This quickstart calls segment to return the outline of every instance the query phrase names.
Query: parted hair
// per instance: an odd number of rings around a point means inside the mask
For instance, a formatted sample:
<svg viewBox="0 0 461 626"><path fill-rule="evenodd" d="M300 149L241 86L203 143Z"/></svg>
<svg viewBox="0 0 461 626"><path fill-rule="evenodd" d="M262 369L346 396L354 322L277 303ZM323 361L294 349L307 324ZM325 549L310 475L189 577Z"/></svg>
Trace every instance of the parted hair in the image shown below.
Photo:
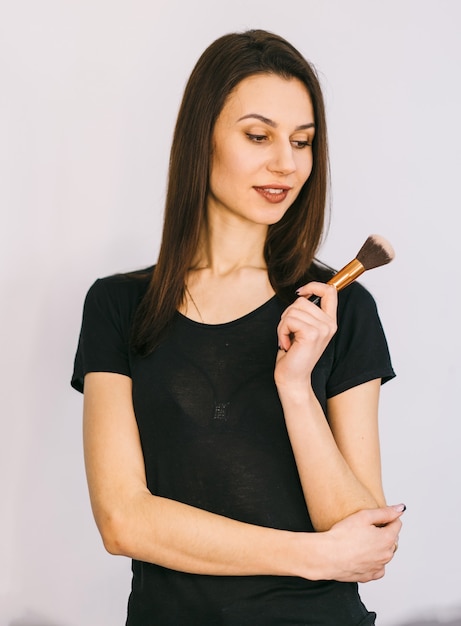
<svg viewBox="0 0 461 626"><path fill-rule="evenodd" d="M203 53L196 64L187 83L178 115L171 148L162 240L157 263L148 288L138 308L134 322L132 338L133 347L138 353L148 354L158 345L184 298L186 277L196 255L202 233L206 226L206 209L212 153L212 140L215 124L229 96L241 81L250 76L261 74L273 74L287 79L296 78L304 84L312 100L316 130L313 145L313 166L311 174L294 202L279 222L269 226L264 251L270 281L275 292L285 300L290 301L293 286L309 276L314 257L322 238L325 219L329 168L324 101L316 70L291 44L278 35L262 30L250 30L245 32L224 35L212 43Z"/></svg>

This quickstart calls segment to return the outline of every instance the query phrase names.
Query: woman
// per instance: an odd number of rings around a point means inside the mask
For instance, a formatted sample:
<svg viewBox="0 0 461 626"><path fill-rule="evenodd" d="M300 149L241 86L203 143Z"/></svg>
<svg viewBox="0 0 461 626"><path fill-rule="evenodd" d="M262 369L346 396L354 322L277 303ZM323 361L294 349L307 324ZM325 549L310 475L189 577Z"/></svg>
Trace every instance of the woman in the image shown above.
<svg viewBox="0 0 461 626"><path fill-rule="evenodd" d="M373 298L360 285L352 285L339 294L324 282L330 274L313 260L323 229L328 166L324 105L315 71L287 41L263 30L222 36L200 58L186 87L173 141L162 245L156 268L97 280L87 295L72 385L84 393L84 438L86 467L94 516L108 552L133 558L133 584L128 606L127 625L267 625L298 624L344 626L374 623L375 613L369 613L360 601L356 582L380 578L396 549L403 505L386 508L381 484L377 419L379 385L394 375ZM320 307L307 300L313 293L321 298Z"/></svg>

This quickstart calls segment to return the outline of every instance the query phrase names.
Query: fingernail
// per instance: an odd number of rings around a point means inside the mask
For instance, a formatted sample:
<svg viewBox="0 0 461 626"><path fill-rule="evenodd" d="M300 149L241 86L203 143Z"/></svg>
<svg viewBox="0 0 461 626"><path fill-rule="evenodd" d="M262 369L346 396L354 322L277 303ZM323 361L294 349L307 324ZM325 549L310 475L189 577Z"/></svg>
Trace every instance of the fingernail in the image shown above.
<svg viewBox="0 0 461 626"><path fill-rule="evenodd" d="M301 288L300 288L295 291L296 295L300 295Z"/></svg>
<svg viewBox="0 0 461 626"><path fill-rule="evenodd" d="M393 505L392 504L392 508L399 512L404 512L406 509L406 505L402 503L403 504Z"/></svg>

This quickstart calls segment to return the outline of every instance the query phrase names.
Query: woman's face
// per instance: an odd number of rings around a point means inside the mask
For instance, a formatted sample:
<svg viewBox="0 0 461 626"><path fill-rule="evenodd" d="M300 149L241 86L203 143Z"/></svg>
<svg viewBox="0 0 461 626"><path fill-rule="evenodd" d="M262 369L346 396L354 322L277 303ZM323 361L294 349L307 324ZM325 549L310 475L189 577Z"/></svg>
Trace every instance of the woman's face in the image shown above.
<svg viewBox="0 0 461 626"><path fill-rule="evenodd" d="M278 222L296 198L312 170L312 143L314 136L314 114L311 98L305 86L296 78L285 79L273 74L251 76L243 80L229 96L216 122L213 136L208 207L209 215L219 216L224 219L249 222L266 226Z"/></svg>

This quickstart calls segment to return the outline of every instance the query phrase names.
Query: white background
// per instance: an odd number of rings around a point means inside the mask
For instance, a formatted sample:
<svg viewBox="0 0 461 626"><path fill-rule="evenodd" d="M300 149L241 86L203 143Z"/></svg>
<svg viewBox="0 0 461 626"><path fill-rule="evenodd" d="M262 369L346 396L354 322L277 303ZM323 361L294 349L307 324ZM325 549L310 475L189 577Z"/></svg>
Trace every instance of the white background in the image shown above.
<svg viewBox="0 0 461 626"><path fill-rule="evenodd" d="M293 42L318 68L327 100L332 162L332 226L320 257L337 268L351 260L370 232L388 237L398 253L394 263L364 275L363 281L376 297L399 377L383 388L381 418L384 478L388 501L408 504L399 551L384 579L361 587L364 600L380 614L379 626L394 626L421 617L447 620L461 614L460 557L460 414L457 390L460 376L459 287L460 47L461 3L456 0L249 0L181 2L177 0L2 0L0 7L0 248L1 296L0 569L0 626L112 626L123 623L130 578L130 562L105 554L90 512L83 467L81 437L81 398L69 385L84 295L96 277L149 265L156 259L161 224L169 146L175 117L185 82L201 51L221 34L253 27L271 29Z"/></svg>

